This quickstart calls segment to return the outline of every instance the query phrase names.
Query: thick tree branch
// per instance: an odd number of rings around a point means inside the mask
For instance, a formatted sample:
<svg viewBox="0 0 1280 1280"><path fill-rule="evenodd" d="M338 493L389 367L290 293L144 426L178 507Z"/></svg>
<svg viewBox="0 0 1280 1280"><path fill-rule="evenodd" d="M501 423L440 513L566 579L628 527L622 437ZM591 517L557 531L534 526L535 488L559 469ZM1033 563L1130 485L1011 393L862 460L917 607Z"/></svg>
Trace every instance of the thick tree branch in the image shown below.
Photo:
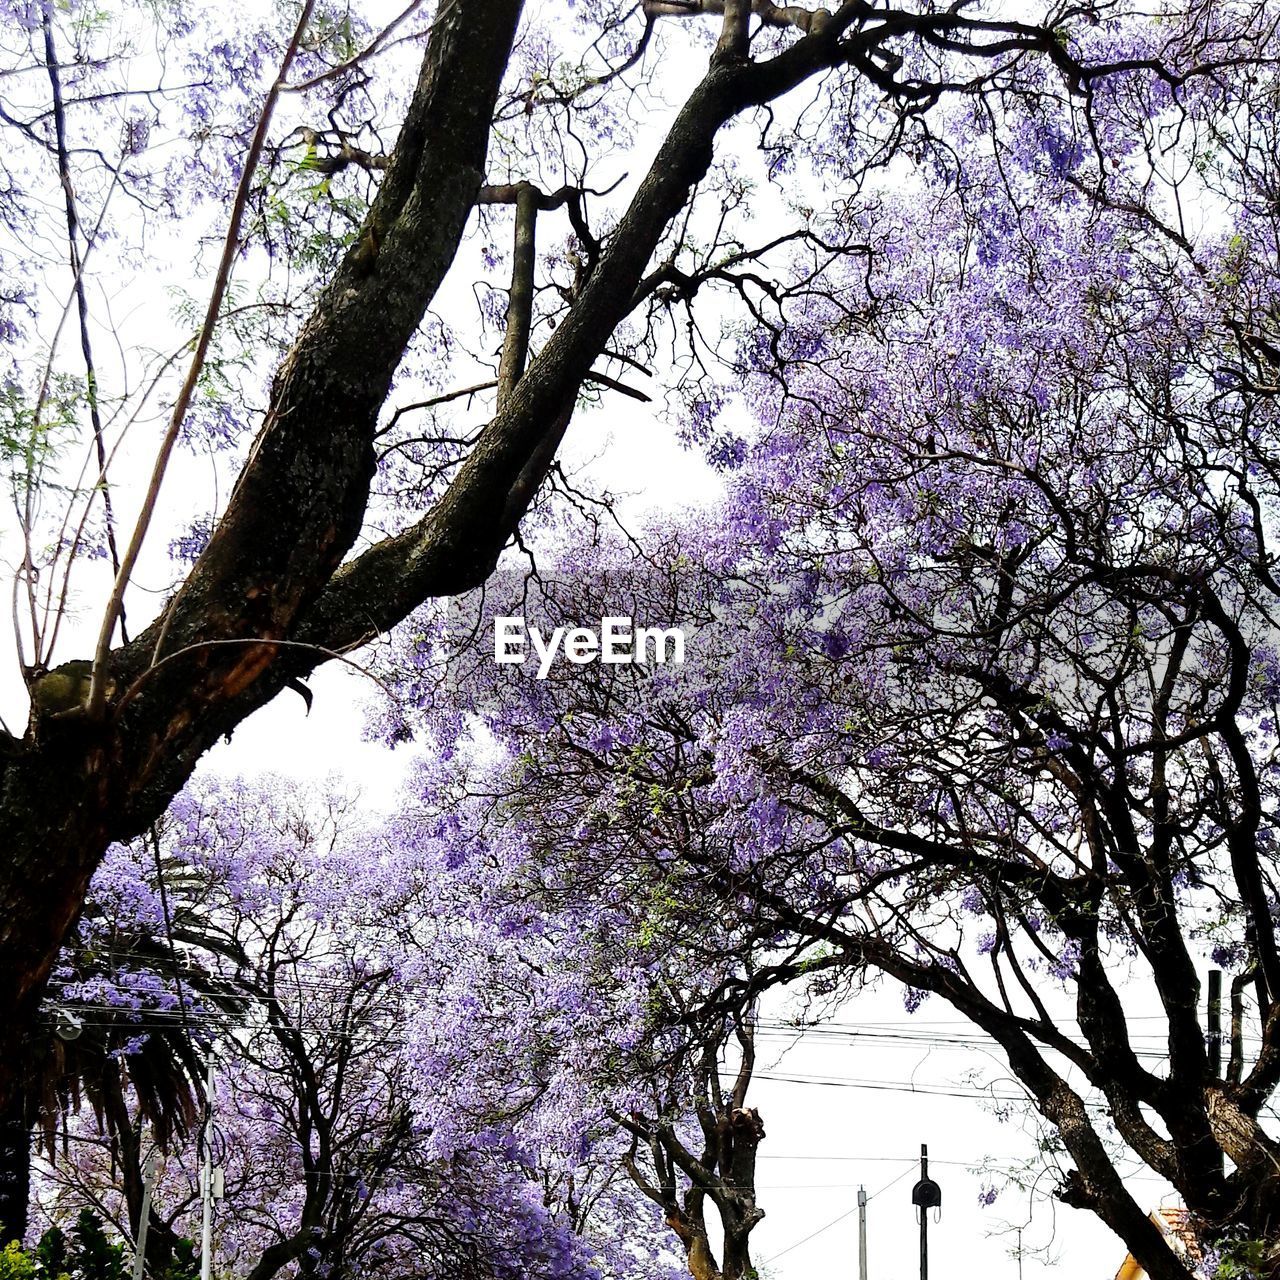
<svg viewBox="0 0 1280 1280"><path fill-rule="evenodd" d="M504 408L524 371L528 353L534 301L534 275L536 260L536 222L539 205L535 189L528 183L520 188L516 201L512 274L506 317L506 329L498 373L498 410Z"/></svg>

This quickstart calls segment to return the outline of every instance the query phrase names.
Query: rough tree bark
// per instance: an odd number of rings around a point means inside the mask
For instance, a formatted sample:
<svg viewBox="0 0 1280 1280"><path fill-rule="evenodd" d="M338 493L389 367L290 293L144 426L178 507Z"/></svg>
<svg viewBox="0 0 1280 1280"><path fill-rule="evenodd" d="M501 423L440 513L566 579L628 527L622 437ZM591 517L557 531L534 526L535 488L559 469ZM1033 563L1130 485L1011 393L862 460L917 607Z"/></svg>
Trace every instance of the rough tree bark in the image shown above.
<svg viewBox="0 0 1280 1280"><path fill-rule="evenodd" d="M23 741L6 740L0 781L0 842L9 854L0 872L0 1099L12 1086L16 1039L29 1023L50 965L81 905L89 879L109 841L144 827L164 806L213 738L212 722L233 726L219 711L251 687L270 665L274 646L254 643L208 647L208 641L278 639L323 586L358 533L373 471L372 426L405 345L449 266L482 178L491 115L519 13L517 0L448 5L436 23L393 162L368 221L387 228L381 269L362 276L348 253L277 375L265 423L218 531L168 612L166 653L200 645L185 659L153 667L158 627L112 654L110 666L117 696L96 721L78 714L33 715ZM126 692L150 667L154 674Z"/></svg>

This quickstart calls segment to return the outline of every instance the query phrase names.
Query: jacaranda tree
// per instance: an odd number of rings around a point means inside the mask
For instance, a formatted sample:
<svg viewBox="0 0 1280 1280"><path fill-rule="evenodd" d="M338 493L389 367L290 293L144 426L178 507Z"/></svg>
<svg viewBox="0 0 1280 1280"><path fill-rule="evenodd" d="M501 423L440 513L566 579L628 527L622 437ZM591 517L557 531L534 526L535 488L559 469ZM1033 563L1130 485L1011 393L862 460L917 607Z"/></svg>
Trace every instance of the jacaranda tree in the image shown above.
<svg viewBox="0 0 1280 1280"><path fill-rule="evenodd" d="M1271 1111L1280 1065L1276 575L1280 464L1276 417L1280 338L1275 71L1255 69L1189 95L1167 82L1152 102L1140 72L1089 89L1091 131L1061 103L960 98L932 116L952 150L856 215L868 261L832 268L822 296L788 300L783 325L742 327L737 375L690 430L726 474L726 500L716 511L624 541L601 531L590 545L545 543L528 566L446 616L428 611L386 668L439 745L467 731L491 745L465 784L539 851L544 879L626 914L632 936L661 936L667 952L740 958L700 1008L716 1018L779 985L838 995L879 972L902 983L908 1008L938 997L989 1035L1056 1136L1060 1199L1100 1215L1154 1278L1184 1280L1190 1273L1123 1182L1123 1162L1136 1157L1178 1190L1208 1253L1272 1276L1280 1270L1280 1150ZM476 660L458 639L506 614L529 615L544 632L615 614L689 628L685 665L554 664L540 680L525 667ZM1226 1028L1212 1038L1200 981L1210 965L1229 970ZM1162 1017L1164 1045L1144 1049L1131 1019ZM453 699L427 700L441 663L455 682ZM736 391L755 420L727 411Z"/></svg>
<svg viewBox="0 0 1280 1280"><path fill-rule="evenodd" d="M1210 95L1265 54L1269 6L1044 5L1019 18L973 6L842 4L832 10L736 1L549 6L525 17L517 0L412 5L380 27L322 0L236 16L217 6L134 4L102 10L44 0L7 0L3 9L4 446L14 502L14 633L31 716L0 743L0 1101L9 1107L43 989L105 848L152 825L212 743L323 661L368 644L425 601L482 582L545 484L579 398L627 389L637 367L674 370L667 387L693 386L715 354L698 323L699 298L716 289L761 330L768 358L781 352L781 315L793 301L841 304L830 263L893 254L865 180L947 167L956 126L1000 149L1008 118L1019 142L1039 110L1062 109L1105 171L1131 153L1129 121L1176 120L1187 95ZM169 591L137 580L139 566L159 565L147 537L174 509L193 519L173 548L196 559ZM611 166L653 98L677 99L649 165ZM190 451L209 456L222 481L180 501L174 486ZM130 330L112 294L151 271L147 324ZM753 233L754 181L776 185L779 225ZM1154 200L1097 183L1096 200ZM952 101L968 106L943 128L935 108Z"/></svg>
<svg viewBox="0 0 1280 1280"><path fill-rule="evenodd" d="M587 904L533 913L476 886L484 854L455 817L443 822L424 806L388 827L358 813L348 798L260 783L205 782L180 794L151 841L114 847L92 884L92 912L65 953L54 982L59 1002L84 1020L86 1037L105 1024L130 1033L115 1059L127 1125L95 1106L66 1107L58 1116L59 1139L36 1167L38 1212L58 1224L91 1207L126 1241L136 1240L141 1206L131 1193L153 1151L162 1153L147 1243L147 1267L162 1276L199 1232L197 1136L158 1126L146 1108L150 1047L184 1034L214 1066L212 1156L225 1173L226 1200L213 1233L217 1270L256 1277L463 1276L486 1280L596 1276L610 1280L669 1280L678 1275L676 1241L623 1172L630 1139L613 1116L642 1121L657 1062L681 1063L676 1025L660 1017L661 967L610 943L600 913ZM699 1125L677 1070L669 1066L659 1123L680 1134ZM123 939L152 935L173 953L143 957ZM101 972L83 974L90 955Z"/></svg>

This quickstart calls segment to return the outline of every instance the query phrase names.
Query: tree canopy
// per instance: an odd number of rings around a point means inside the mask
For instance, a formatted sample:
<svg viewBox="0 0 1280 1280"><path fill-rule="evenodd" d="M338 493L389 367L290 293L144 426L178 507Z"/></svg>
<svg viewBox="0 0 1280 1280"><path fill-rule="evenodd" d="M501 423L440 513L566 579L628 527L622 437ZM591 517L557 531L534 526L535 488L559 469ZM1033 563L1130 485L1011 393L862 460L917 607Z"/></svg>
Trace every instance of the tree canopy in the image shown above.
<svg viewBox="0 0 1280 1280"><path fill-rule="evenodd" d="M243 1019L253 1083L235 1101L242 1168L305 1166L272 1187L226 1263L264 1280L285 1267L322 1274L404 1249L488 1273L624 1274L638 1255L616 1192L619 1168L661 1211L695 1276L748 1274L758 1120L746 1105L755 1001L778 986L846 995L877 972L948 1002L991 1037L1061 1141L1061 1198L1107 1221L1156 1280L1189 1274L1122 1182L1115 1143L1174 1184L1209 1245L1276 1236L1278 1139L1268 1129L1280 1054L1280 962L1275 933L1275 399L1280 357L1276 13L1267 3L784 6L739 0L547 5L451 0L371 17L315 0L228 19L217 7L15 2L0 41L0 321L14 641L29 720L0 741L0 1108L7 1126L28 1124L44 1000L61 954L91 968L99 904L133 913L139 960L186 946L200 983L180 998L161 965L143 1003L183 1013L151 1119L191 1125L201 1018ZM202 755L267 702L335 659L372 671L386 695L374 731L426 748L405 815L361 832L350 861L248 791L207 804L185 787ZM566 438L595 406L643 399L724 482L702 510L636 522L560 465ZM556 664L545 677L490 661L493 619L509 612L564 628L617 615L690 630L681 665ZM1231 971L1228 1045L1205 1044L1197 968L1206 952ZM1126 1023L1134 1000L1154 1001L1168 1025L1167 1060L1144 1061ZM199 870L158 913L141 892L166 858ZM409 1007L421 1062L377 1050ZM419 1181L359 1190L371 1167L419 1169ZM133 1142L123 1223L137 1220L139 1148ZM707 1201L727 1233L721 1257L709 1257ZM300 1022L278 1016L283 963Z"/></svg>

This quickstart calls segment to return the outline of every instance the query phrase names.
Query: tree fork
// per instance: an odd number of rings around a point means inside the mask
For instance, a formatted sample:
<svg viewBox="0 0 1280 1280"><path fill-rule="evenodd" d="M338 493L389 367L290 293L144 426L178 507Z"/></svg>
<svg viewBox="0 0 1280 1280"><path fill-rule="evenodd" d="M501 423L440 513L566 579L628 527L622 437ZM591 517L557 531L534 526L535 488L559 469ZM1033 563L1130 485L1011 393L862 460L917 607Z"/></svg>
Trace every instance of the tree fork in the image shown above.
<svg viewBox="0 0 1280 1280"><path fill-rule="evenodd" d="M264 675L277 653L269 640L285 637L300 610L321 590L358 531L373 470L372 436L392 372L453 257L482 179L492 112L520 12L519 0L451 0L433 26L416 92L369 222L395 221L382 247L388 269L367 278L357 275L350 255L341 263L275 379L270 407L254 449L210 544L159 624L105 659L105 676L125 689L153 664L162 632L171 651L216 638L262 639L265 643L193 650L193 657L157 672L148 689L117 717L108 700L103 718L42 716L36 708L23 742L9 742L0 760L0 844L9 855L0 872L0 1106L13 1090L23 1029L31 1025L45 979L82 905L90 878L109 841L137 834L164 806L206 748L236 723L219 714Z"/></svg>

